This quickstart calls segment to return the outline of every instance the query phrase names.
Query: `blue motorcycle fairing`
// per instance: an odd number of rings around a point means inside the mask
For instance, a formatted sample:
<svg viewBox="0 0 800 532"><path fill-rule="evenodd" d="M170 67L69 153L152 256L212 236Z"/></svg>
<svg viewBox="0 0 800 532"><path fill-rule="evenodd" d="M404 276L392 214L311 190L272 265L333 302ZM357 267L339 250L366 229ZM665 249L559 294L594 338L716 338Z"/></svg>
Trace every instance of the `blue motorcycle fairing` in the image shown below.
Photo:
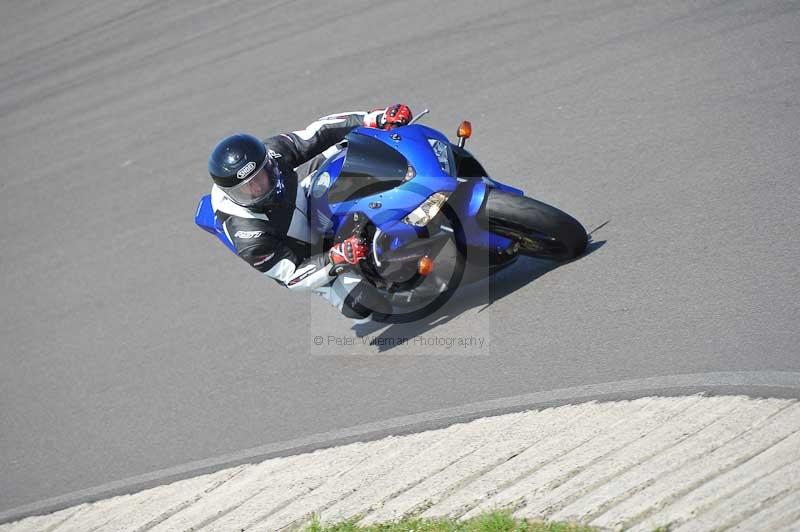
<svg viewBox="0 0 800 532"><path fill-rule="evenodd" d="M513 243L510 239L495 234L489 231L479 223L477 215L483 205L487 193L490 188L482 178L469 178L460 183L455 193L449 198L448 203L459 218L465 238L465 243L470 247L487 249L493 251L501 251L509 248Z"/></svg>
<svg viewBox="0 0 800 532"><path fill-rule="evenodd" d="M449 176L439 167L439 162L432 149L428 139L437 140L449 145L450 141L441 133L429 127L419 124L411 125L387 131L378 129L362 127L354 130L349 134L357 134L367 136L381 141L400 153L410 162L415 169L418 176L432 177L437 176Z"/></svg>
<svg viewBox="0 0 800 532"><path fill-rule="evenodd" d="M450 194L448 204L461 222L467 245L495 250L505 250L512 244L511 240L491 233L478 224L476 217L484 201L487 189L493 187L520 194L519 190L502 184L488 178L457 179L443 171L428 139L441 141L449 145L449 140L439 132L423 125L416 124L389 131L366 128L357 128L347 136L349 140L359 135L378 140L403 155L416 172L416 177L380 193L337 203L329 203L327 193L313 194L309 202L310 211L317 214L310 217L317 230L332 237L344 221L354 212L364 212L382 232L392 236L388 250L377 249L376 253L398 249L419 238L425 230L402 222L404 218L435 192L444 191ZM338 179L355 179L341 176L342 169L347 158L348 147L327 161L319 168L312 184L312 191L317 185L317 180L326 172L329 190ZM355 156L363 160L364 154L359 154Z"/></svg>
<svg viewBox="0 0 800 532"><path fill-rule="evenodd" d="M443 170L428 140L438 140L449 146L449 140L439 132L419 123L387 131L369 128L356 128L348 136L348 144L355 146L359 143L349 141L362 136L379 141L402 155L415 171L415 177L374 194L334 203L328 203L328 192L338 179L358 179L358 177L341 176L346 164L349 145L324 162L311 178L307 214L310 225L321 234L328 237L336 235L339 228L356 212L364 213L379 230L390 237L387 249L375 249L378 256L383 252L396 250L426 235L427 230L401 221L435 192L449 192L448 205L459 219L462 229L461 233L467 245L497 251L508 249L513 243L510 239L493 234L478 224L477 215L484 202L488 188L496 188L515 194L524 194L521 190L500 183L488 177L456 178ZM235 254L235 249L213 212L209 194L200 200L195 218L197 225L218 238Z"/></svg>
<svg viewBox="0 0 800 532"><path fill-rule="evenodd" d="M228 237L219 221L215 215L212 208L210 195L204 195L199 201L195 216L195 223L204 230L219 238L232 252L236 253L235 246Z"/></svg>
<svg viewBox="0 0 800 532"><path fill-rule="evenodd" d="M327 193L322 192L323 188L332 189L339 178L358 179L353 177L342 177L341 173L349 151L354 146L348 146L321 165L311 183L312 194L309 200L310 218L317 231L329 236L334 235L343 221L353 212L364 212L379 229L388 230L383 224L391 224L407 215L436 192L453 192L458 185L457 181L442 170L428 140L432 139L448 142L445 136L420 124L397 129L392 132L368 128L357 128L348 135L349 140L359 135L376 139L401 154L412 167L418 177L401 183L388 190L375 194L334 203L329 202ZM319 186L320 179L329 181L326 187ZM392 136L400 136L396 141Z"/></svg>

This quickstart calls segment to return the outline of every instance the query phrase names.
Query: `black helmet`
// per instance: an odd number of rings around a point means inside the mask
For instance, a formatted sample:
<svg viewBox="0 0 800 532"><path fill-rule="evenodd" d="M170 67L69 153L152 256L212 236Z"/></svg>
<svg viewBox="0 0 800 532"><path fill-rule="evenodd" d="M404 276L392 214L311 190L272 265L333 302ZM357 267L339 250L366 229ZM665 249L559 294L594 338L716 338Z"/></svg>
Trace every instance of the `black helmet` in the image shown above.
<svg viewBox="0 0 800 532"><path fill-rule="evenodd" d="M225 138L213 149L208 161L208 170L214 182L235 203L247 207L279 201L283 188L282 177L275 161L271 158L265 145L259 138L246 134L237 134Z"/></svg>

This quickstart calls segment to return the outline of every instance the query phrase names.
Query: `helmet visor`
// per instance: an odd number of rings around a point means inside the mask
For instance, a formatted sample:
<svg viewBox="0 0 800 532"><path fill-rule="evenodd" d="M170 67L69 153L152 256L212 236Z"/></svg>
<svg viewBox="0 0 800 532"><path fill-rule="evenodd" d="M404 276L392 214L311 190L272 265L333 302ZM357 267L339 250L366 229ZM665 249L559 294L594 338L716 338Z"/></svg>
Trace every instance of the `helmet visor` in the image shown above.
<svg viewBox="0 0 800 532"><path fill-rule="evenodd" d="M240 183L232 187L221 187L224 192L236 203L243 206L251 206L257 204L266 198L275 188L271 174L274 167L274 163L268 159L265 165L252 175Z"/></svg>

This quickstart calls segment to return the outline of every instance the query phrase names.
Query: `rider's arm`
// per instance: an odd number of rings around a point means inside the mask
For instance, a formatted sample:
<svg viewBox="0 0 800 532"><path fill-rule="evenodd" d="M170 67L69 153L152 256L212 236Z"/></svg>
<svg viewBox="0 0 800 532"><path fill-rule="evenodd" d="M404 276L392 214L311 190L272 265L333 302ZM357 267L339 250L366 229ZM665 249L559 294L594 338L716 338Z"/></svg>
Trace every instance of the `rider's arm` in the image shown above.
<svg viewBox="0 0 800 532"><path fill-rule="evenodd" d="M354 128L365 125L374 127L377 122L377 117L382 114L384 110L369 112L351 112L329 115L318 119L304 129L283 134L264 140L268 146L275 146L291 166L296 168L341 141Z"/></svg>
<svg viewBox="0 0 800 532"><path fill-rule="evenodd" d="M224 230L233 243L239 256L254 268L284 285L292 291L306 291L326 285L336 277L329 274L330 266L326 254L315 255L305 260L282 240L272 235L269 223L265 220L234 217L230 217L223 224Z"/></svg>

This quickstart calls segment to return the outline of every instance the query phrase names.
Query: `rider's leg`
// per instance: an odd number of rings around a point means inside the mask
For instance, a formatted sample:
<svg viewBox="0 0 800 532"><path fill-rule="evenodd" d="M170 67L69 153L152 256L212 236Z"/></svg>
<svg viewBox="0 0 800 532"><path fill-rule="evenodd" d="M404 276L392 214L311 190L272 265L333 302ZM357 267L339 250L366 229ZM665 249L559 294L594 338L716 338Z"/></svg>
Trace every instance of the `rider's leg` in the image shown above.
<svg viewBox="0 0 800 532"><path fill-rule="evenodd" d="M355 320L360 320L370 317L373 312L381 314L391 314L391 306L372 285L362 280L359 276L349 273L345 273L338 276L336 280L328 286L316 291L321 295L331 304L342 312L345 316Z"/></svg>

